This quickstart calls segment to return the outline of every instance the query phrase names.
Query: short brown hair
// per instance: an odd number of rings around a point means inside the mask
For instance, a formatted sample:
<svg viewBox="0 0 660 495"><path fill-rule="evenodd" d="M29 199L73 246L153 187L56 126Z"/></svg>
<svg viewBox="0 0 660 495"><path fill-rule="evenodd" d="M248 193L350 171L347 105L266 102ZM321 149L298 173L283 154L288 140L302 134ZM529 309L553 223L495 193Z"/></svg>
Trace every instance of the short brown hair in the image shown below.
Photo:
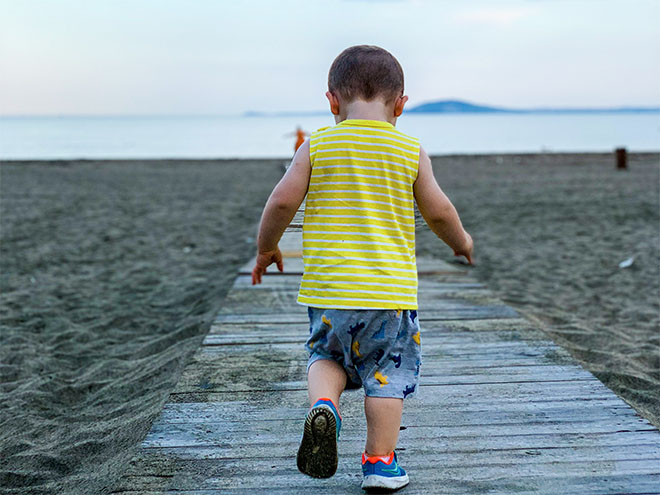
<svg viewBox="0 0 660 495"><path fill-rule="evenodd" d="M343 99L349 102L359 98L368 101L379 97L389 104L404 93L404 76L402 68L394 56L385 49L370 45L358 45L347 48L336 57L330 68L328 78L328 87L331 92L337 94Z"/></svg>

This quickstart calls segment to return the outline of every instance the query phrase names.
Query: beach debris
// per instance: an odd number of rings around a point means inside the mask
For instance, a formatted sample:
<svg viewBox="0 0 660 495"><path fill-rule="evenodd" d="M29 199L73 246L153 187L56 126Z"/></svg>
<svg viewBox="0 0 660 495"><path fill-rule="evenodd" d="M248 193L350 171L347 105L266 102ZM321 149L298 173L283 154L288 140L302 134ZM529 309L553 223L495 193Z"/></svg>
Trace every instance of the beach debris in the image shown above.
<svg viewBox="0 0 660 495"><path fill-rule="evenodd" d="M623 170L627 169L627 151L625 147L615 148L616 165L618 170Z"/></svg>
<svg viewBox="0 0 660 495"><path fill-rule="evenodd" d="M634 262L635 256L632 256L620 262L618 265L620 269L628 268L628 267L632 266Z"/></svg>
<svg viewBox="0 0 660 495"><path fill-rule="evenodd" d="M183 252L187 254L191 252L194 247L196 247L196 245L194 244L189 244L191 245L187 245L183 248Z"/></svg>

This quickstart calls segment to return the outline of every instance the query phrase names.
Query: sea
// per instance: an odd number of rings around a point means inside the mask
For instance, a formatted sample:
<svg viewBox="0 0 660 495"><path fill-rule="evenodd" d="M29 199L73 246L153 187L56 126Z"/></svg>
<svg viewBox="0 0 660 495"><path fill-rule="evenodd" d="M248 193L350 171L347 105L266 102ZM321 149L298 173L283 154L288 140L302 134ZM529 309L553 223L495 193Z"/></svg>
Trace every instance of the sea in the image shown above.
<svg viewBox="0 0 660 495"><path fill-rule="evenodd" d="M308 132L335 124L332 115L318 115L297 116L37 116L0 116L0 160L112 159L181 158L286 158L292 156L295 139L292 135L298 125ZM397 122L397 129L419 138L427 152L432 155L463 154L565 152L607 152L622 146L633 152L660 151L660 113L635 113L600 113L540 114L474 113L404 114Z"/></svg>

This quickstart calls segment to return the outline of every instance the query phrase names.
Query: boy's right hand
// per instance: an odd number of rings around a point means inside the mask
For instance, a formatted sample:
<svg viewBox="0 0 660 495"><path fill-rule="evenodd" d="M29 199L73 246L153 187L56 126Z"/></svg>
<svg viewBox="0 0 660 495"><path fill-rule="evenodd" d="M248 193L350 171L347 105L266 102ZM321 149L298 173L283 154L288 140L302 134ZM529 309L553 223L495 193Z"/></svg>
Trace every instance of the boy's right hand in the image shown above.
<svg viewBox="0 0 660 495"><path fill-rule="evenodd" d="M464 256L467 260L469 265L473 265L472 257L473 247L473 241L469 233L464 232L466 239L463 247L458 250L454 250L454 256Z"/></svg>
<svg viewBox="0 0 660 495"><path fill-rule="evenodd" d="M278 247L275 250L258 253L255 266L252 272L252 285L260 284L262 280L262 276L266 271L267 267L274 263L276 264L280 272L283 272L283 264L282 255Z"/></svg>

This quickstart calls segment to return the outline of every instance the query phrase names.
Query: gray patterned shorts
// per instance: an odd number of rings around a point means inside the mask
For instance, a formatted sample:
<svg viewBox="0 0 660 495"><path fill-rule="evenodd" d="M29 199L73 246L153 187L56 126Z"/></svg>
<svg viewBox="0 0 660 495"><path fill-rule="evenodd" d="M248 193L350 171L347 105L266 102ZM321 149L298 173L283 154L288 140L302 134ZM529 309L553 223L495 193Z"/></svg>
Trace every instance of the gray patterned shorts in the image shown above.
<svg viewBox="0 0 660 495"><path fill-rule="evenodd" d="M348 376L347 389L364 387L365 395L371 397L406 398L414 396L418 385L421 362L421 337L416 310L348 310L308 307L310 323L310 335L305 345L310 357L308 363L307 370L316 360L327 359L334 360L342 366Z"/></svg>

